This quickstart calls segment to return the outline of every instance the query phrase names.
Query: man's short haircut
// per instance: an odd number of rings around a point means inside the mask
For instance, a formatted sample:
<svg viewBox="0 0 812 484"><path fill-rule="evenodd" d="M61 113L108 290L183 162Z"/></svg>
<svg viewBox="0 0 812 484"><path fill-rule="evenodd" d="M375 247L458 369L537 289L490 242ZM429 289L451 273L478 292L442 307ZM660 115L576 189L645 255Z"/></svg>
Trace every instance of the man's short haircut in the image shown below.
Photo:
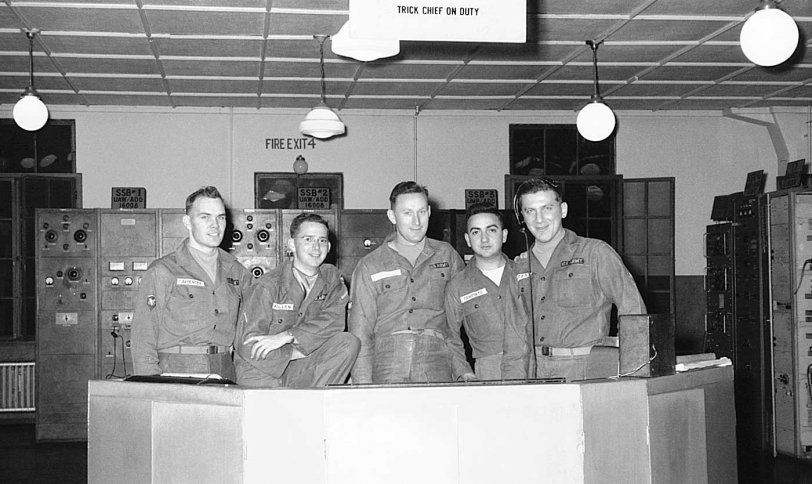
<svg viewBox="0 0 812 484"><path fill-rule="evenodd" d="M521 211L521 197L526 194L530 194L542 191L554 191L556 201L561 202L562 200L559 183L551 179L545 177L529 179L520 184L515 194L516 206L517 211Z"/></svg>
<svg viewBox="0 0 812 484"><path fill-rule="evenodd" d="M504 218L501 212L498 208L489 203L481 202L473 204L467 209L466 228L467 229L468 223L473 216L479 214L483 214L483 213L495 215L497 217L501 229L505 229Z"/></svg>
<svg viewBox="0 0 812 484"><path fill-rule="evenodd" d="M413 181L405 181L397 184L392 191L389 198L390 204L390 208L394 209L396 201L398 196L406 194L415 193L423 194L426 197L427 201L429 196L428 189L424 186L420 185Z"/></svg>
<svg viewBox="0 0 812 484"><path fill-rule="evenodd" d="M191 193L186 199L185 206L186 214L189 214L194 203L197 199L203 197L208 198L219 199L225 204L224 200L219 191L216 187L212 186L204 186Z"/></svg>
<svg viewBox="0 0 812 484"><path fill-rule="evenodd" d="M329 234L329 226L327 221L320 215L316 213L308 212L303 212L295 217L292 221L290 227L290 237L294 238L298 232L301 225L306 222L310 222L322 224L327 229Z"/></svg>

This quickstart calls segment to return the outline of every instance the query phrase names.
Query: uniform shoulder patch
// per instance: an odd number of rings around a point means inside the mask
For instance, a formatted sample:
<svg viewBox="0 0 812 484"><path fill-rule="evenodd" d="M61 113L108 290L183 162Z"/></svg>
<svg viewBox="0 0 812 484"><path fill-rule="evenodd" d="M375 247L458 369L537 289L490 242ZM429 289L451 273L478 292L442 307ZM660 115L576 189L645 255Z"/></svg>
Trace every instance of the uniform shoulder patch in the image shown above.
<svg viewBox="0 0 812 484"><path fill-rule="evenodd" d="M156 306L156 299L155 295L148 295L147 298L146 302L147 306L151 309L154 309Z"/></svg>

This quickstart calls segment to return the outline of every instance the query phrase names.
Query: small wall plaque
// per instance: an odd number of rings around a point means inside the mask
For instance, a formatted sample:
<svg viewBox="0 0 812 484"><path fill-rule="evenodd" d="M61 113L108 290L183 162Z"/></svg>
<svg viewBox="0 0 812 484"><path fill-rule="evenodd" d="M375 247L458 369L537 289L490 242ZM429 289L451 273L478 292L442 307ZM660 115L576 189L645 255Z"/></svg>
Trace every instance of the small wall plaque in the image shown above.
<svg viewBox="0 0 812 484"><path fill-rule="evenodd" d="M112 187L111 208L116 209L142 209L146 208L146 197L147 195L146 188L142 187Z"/></svg>

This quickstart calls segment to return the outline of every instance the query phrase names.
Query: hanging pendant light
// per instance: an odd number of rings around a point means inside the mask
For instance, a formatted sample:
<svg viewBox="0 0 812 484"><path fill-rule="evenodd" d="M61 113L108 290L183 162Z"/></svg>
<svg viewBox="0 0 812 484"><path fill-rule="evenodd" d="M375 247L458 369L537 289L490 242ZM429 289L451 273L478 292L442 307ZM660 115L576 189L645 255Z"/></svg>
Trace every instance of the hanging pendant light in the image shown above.
<svg viewBox="0 0 812 484"><path fill-rule="evenodd" d="M344 124L335 112L326 104L325 85L325 78L323 45L328 35L313 35L319 41L320 55L321 95L321 102L311 110L300 124L299 128L302 134L321 139L325 139L345 133L346 128Z"/></svg>
<svg viewBox="0 0 812 484"><path fill-rule="evenodd" d="M331 48L334 53L341 56L353 58L360 61L367 62L396 55L400 52L400 41L393 39L364 39L352 37L351 32L351 21L348 20L341 28L338 33L332 36L331 43Z"/></svg>
<svg viewBox="0 0 812 484"><path fill-rule="evenodd" d="M614 130L616 125L616 120L613 112L610 107L604 104L599 92L597 60L597 47L602 42L596 42L588 39L585 43L591 47L593 56L594 82L594 92L591 102L582 108L578 114L576 122L577 128L581 136L590 141L596 142L601 141L609 137Z"/></svg>
<svg viewBox="0 0 812 484"><path fill-rule="evenodd" d="M740 45L743 52L750 61L758 65L768 67L778 65L789 59L796 49L799 41L799 31L797 25L791 16L777 6L777 2L770 0L762 0L760 4L755 11L745 22L740 33Z"/></svg>
<svg viewBox="0 0 812 484"><path fill-rule="evenodd" d="M24 30L29 40L29 83L21 97L15 105L12 113L16 124L21 128L28 131L36 131L42 128L48 120L49 114L47 107L40 98L34 86L33 61L33 44L35 35L40 31L36 29Z"/></svg>

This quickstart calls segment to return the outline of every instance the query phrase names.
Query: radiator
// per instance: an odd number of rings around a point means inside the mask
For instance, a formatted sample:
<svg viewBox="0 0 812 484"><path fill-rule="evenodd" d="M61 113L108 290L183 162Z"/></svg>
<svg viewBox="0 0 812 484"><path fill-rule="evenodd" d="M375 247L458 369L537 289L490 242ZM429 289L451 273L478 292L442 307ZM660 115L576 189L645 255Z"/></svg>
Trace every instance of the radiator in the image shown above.
<svg viewBox="0 0 812 484"><path fill-rule="evenodd" d="M24 362L22 363L0 363L0 413L5 412L26 412L35 410L35 362Z"/></svg>

